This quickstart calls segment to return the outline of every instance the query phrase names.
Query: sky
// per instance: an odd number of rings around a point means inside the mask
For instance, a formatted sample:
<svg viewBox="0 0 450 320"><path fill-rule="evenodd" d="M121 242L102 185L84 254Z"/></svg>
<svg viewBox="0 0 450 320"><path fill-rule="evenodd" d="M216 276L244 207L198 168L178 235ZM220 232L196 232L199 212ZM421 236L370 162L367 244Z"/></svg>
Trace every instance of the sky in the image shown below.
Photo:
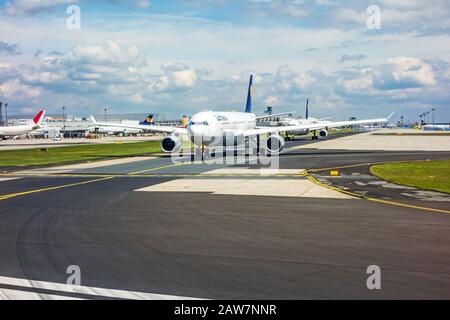
<svg viewBox="0 0 450 320"><path fill-rule="evenodd" d="M105 107L112 113L163 113L172 118L205 110L244 110L247 85L250 74L254 74L254 112L261 113L269 104L276 112L294 111L303 116L305 101L309 97L312 116L340 119L384 116L395 111L394 119L420 120L418 115L435 107L437 121L450 123L450 2L446 0L381 0L375 1L287 0L52 0L0 0L0 101L7 102L9 114L31 114L43 107L50 113L59 113L64 104L68 113L81 116L101 113ZM78 17L73 8L81 12Z"/></svg>

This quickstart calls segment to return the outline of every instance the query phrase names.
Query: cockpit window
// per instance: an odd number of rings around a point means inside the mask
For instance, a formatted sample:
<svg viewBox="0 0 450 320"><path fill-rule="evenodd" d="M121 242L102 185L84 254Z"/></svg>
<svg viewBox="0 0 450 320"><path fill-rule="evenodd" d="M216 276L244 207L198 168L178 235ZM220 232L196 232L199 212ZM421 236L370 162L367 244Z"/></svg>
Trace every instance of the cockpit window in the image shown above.
<svg viewBox="0 0 450 320"><path fill-rule="evenodd" d="M224 121L228 121L228 118L225 116L219 115L217 115L215 116L217 120L221 122Z"/></svg>
<svg viewBox="0 0 450 320"><path fill-rule="evenodd" d="M190 126L195 125L200 125L207 126L209 125L207 121L202 121L204 122L198 121L191 121L189 124Z"/></svg>

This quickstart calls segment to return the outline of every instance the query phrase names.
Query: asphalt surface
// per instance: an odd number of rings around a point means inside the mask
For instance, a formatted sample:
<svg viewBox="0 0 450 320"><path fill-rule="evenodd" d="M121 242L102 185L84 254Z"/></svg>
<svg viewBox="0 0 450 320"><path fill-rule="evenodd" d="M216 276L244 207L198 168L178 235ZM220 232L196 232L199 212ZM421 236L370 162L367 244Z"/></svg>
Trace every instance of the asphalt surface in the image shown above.
<svg viewBox="0 0 450 320"><path fill-rule="evenodd" d="M81 269L83 285L87 286L211 299L411 299L450 298L450 215L362 200L246 196L197 193L134 192L134 190L179 178L180 173L195 174L215 169L205 165L172 166L169 157L107 167L81 170L76 174L114 175L111 179L95 181L99 177L82 176L30 177L0 182L0 195L12 194L29 190L67 185L71 186L0 200L0 276L63 283L67 281L66 267L77 264ZM396 152L319 151L312 148L280 156L280 169L319 168L378 161L450 158L450 153ZM374 264L381 268L381 290L368 290L366 268ZM310 141L299 141L290 145L306 144ZM9 287L0 282L0 289ZM77 184L85 181L94 181L87 184Z"/></svg>

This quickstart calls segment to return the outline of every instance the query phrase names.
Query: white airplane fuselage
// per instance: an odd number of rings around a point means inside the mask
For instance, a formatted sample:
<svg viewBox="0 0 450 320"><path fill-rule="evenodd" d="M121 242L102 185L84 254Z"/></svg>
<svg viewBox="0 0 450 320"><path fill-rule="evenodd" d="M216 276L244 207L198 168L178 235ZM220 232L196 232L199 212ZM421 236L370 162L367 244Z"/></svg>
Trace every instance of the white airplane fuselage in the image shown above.
<svg viewBox="0 0 450 320"><path fill-rule="evenodd" d="M225 137L227 138L227 143L231 143L234 139L236 137L242 136L245 130L254 129L256 126L256 115L252 113L238 112L220 112L206 111L195 114L188 123L187 128L190 140L197 145L208 145L214 141L214 139Z"/></svg>
<svg viewBox="0 0 450 320"><path fill-rule="evenodd" d="M297 126L302 125L319 124L323 124L325 128L328 121L319 120L314 118L304 119L285 118L285 119L280 120L278 123L282 126ZM309 132L309 130L305 129L301 130L299 130L291 131L287 132L287 134L298 135L307 135Z"/></svg>
<svg viewBox="0 0 450 320"><path fill-rule="evenodd" d="M137 134L141 132L141 130L129 128L115 127L92 127L87 130L90 132L94 132L102 134L112 135L127 134Z"/></svg>
<svg viewBox="0 0 450 320"><path fill-rule="evenodd" d="M17 136L29 133L39 128L40 128L40 126L36 124L32 125L16 126L0 127L0 136Z"/></svg>

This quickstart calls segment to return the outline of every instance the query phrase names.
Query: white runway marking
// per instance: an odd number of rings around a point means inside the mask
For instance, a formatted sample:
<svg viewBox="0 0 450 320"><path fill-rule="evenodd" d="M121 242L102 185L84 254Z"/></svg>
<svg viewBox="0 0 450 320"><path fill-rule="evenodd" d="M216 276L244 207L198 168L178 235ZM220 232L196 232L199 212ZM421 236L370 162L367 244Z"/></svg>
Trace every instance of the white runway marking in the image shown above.
<svg viewBox="0 0 450 320"><path fill-rule="evenodd" d="M320 150L324 150L329 149L333 150L337 149L344 150L374 150L397 151L450 151L450 136L424 135L395 135L396 132L401 133L422 133L417 130L394 129L385 129L374 132L369 132L342 137L335 139L321 141L311 144L302 145L289 148L289 150L294 150L310 148L316 148ZM393 135L381 135L384 133L395 134Z"/></svg>
<svg viewBox="0 0 450 320"><path fill-rule="evenodd" d="M1 178L0 176L0 182L13 180L20 179L22 178L20 177L13 177Z"/></svg>
<svg viewBox="0 0 450 320"><path fill-rule="evenodd" d="M132 163L142 161L148 160L155 159L155 157L133 157L131 158L125 158L109 160L99 161L95 161L84 163L68 165L57 166L48 168L37 169L31 170L26 170L17 172L18 175L23 174L46 174L67 173L72 172L76 170L89 169L105 167L122 164Z"/></svg>
<svg viewBox="0 0 450 320"><path fill-rule="evenodd" d="M70 296L64 296L64 293L75 294L81 294L96 297L117 298L122 299L145 300L198 300L200 299L191 297L159 294L142 292L130 291L83 286L75 286L59 283L24 279L20 278L4 277L0 276L0 299L17 299L21 300L36 299L77 299ZM33 288L37 289L50 290L55 291L55 293L49 294L39 294L35 292L30 292ZM3 289L1 285L5 285L22 287L28 290L22 291L18 289Z"/></svg>
<svg viewBox="0 0 450 320"><path fill-rule="evenodd" d="M272 169L268 168L254 169L235 167L231 167L227 168L222 168L209 171L201 173L203 175L250 175L259 175L263 176L278 175L293 175L293 176L301 174L303 171L303 169Z"/></svg>
<svg viewBox="0 0 450 320"><path fill-rule="evenodd" d="M300 176L304 169L254 169L242 167L238 168L224 168L212 170L201 174L204 178L200 179L190 178L186 178L174 180L138 189L134 191L149 192L203 192L227 195L244 195L261 196L294 197L329 198L338 199L354 199L353 197L336 191L321 187ZM232 174L234 178L226 178ZM216 176L222 176L217 179Z"/></svg>
<svg viewBox="0 0 450 320"><path fill-rule="evenodd" d="M58 295L40 294L33 292L22 291L18 290L6 289L0 289L0 300L84 300L82 299Z"/></svg>

